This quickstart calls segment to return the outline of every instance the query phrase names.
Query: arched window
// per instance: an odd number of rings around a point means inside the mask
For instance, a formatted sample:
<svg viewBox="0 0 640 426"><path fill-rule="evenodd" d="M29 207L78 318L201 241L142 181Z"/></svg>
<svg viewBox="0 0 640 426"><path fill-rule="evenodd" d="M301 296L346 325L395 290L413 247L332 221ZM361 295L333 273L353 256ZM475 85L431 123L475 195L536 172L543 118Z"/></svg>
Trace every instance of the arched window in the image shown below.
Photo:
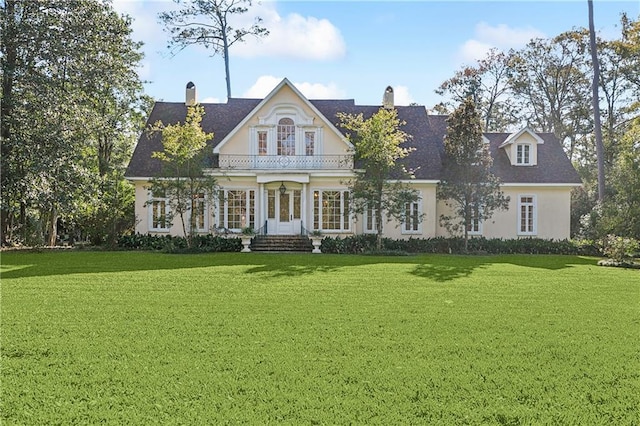
<svg viewBox="0 0 640 426"><path fill-rule="evenodd" d="M277 132L277 155L295 155L295 128L294 121L290 118L283 118L278 121Z"/></svg>

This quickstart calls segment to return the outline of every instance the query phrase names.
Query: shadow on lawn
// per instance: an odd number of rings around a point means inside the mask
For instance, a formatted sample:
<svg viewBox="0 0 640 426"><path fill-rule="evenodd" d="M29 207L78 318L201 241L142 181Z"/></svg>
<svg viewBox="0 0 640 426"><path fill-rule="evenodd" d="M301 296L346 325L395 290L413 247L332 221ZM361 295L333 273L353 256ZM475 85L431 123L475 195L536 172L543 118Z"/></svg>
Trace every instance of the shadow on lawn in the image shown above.
<svg viewBox="0 0 640 426"><path fill-rule="evenodd" d="M331 273L343 268L374 264L405 264L414 266L410 273L419 277L438 282L448 282L469 276L477 269L483 269L495 264L510 264L523 267L552 270L568 268L578 265L596 265L597 259L573 256L535 255L474 256L452 255L421 255L397 257L374 256L255 253L248 254L234 253L220 253L189 255L179 255L144 252L75 252L3 253L0 265L0 278L5 279L76 274L190 269L197 268L243 266L242 273L268 275L275 277L291 277L302 276L318 273Z"/></svg>
<svg viewBox="0 0 640 426"><path fill-rule="evenodd" d="M597 265L597 260L590 258L575 256L553 255L519 255L478 256L470 255L442 255L434 262L418 264L411 273L417 276L426 278L438 282L446 282L470 276L477 269L483 269L496 264L508 264L523 267L550 270L558 270L573 267L577 265Z"/></svg>

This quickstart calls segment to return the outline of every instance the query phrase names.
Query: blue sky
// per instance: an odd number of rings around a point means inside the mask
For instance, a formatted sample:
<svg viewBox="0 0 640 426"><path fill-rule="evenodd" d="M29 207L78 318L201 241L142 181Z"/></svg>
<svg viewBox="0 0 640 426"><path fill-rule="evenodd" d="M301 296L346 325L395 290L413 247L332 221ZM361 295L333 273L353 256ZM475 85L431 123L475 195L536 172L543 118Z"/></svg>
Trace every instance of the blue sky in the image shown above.
<svg viewBox="0 0 640 426"><path fill-rule="evenodd" d="M464 64L479 58L491 47L507 50L522 47L532 37L550 37L574 28L588 26L587 0L564 1L264 1L253 5L250 12L240 19L251 21L255 15L261 16L272 35L260 41L249 38L245 44L233 46L231 53L232 97L264 97L282 78L287 77L310 99L329 98L354 98L358 104L380 105L385 87L394 86L397 104L419 103L430 108L442 99L433 91ZM113 0L116 9L133 17L134 39L144 42L145 59L140 71L141 78L149 81L145 86L147 93L158 100L183 101L186 82L195 82L200 102L226 102L226 91L223 60L200 47L190 47L171 58L166 47L168 37L157 20L157 12L176 7L170 0ZM640 14L640 0L615 1L594 0L596 29L607 38L618 37L620 13L626 12L635 20Z"/></svg>

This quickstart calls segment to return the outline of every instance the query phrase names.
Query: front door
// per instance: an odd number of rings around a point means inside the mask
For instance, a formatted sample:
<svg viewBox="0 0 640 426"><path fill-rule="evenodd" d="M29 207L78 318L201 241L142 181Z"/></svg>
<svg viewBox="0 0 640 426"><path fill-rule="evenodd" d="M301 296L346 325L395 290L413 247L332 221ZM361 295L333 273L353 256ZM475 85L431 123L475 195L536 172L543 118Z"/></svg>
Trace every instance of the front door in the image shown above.
<svg viewBox="0 0 640 426"><path fill-rule="evenodd" d="M282 194L278 191L274 191L275 193L267 198L269 202L273 202L275 207L272 211L269 205L268 210L275 212L275 227L269 229L275 229L275 234L284 235L291 235L300 233L301 227L301 190L289 190Z"/></svg>

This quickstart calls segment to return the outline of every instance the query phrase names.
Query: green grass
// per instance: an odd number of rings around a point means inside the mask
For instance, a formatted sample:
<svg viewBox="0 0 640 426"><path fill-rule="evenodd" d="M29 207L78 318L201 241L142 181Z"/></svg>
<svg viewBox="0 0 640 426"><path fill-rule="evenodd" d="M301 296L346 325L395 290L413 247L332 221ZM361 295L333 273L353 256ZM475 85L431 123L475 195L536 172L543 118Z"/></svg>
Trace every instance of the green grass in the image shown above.
<svg viewBox="0 0 640 426"><path fill-rule="evenodd" d="M4 424L216 424L225 423L274 424L489 424L636 425L640 423L640 272L596 266L596 259L566 256L421 256L399 257L249 254L174 255L133 252L64 252L18 253L2 253L1 309L2 345L0 421Z"/></svg>

